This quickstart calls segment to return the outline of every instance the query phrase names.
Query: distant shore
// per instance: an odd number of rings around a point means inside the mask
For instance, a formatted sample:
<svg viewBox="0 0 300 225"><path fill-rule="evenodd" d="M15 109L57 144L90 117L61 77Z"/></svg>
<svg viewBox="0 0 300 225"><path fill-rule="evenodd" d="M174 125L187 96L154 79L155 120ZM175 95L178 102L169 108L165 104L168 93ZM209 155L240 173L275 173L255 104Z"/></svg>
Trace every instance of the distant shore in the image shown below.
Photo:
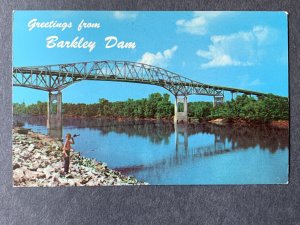
<svg viewBox="0 0 300 225"><path fill-rule="evenodd" d="M286 129L290 128L289 127L289 122L288 120L284 120L264 121L254 121L243 119L226 119L222 118L212 119L208 119L206 118L201 120L199 119L193 118L189 118L189 123L197 123L206 122L215 124L220 125L230 124L241 125L250 125L248 126L262 124L268 125L272 127ZM144 121L156 121L173 122L173 117L171 118L142 118L122 117L93 117L73 116L67 115L64 117L69 118L84 118L105 119L113 119L119 121L131 120Z"/></svg>
<svg viewBox="0 0 300 225"><path fill-rule="evenodd" d="M236 119L232 120L220 118L216 119L210 120L208 122L219 125L234 124L232 125L243 126L253 126L258 125L265 124L271 127L284 129L288 129L289 127L289 121L287 120L276 120L267 122L261 121L251 121L243 119Z"/></svg>
<svg viewBox="0 0 300 225"><path fill-rule="evenodd" d="M72 152L71 154L70 173L65 175L61 174L63 170L62 146L62 142L54 139L42 134L30 131L26 134L19 131L23 128L13 128L13 185L19 187L31 187L42 186L46 187L61 186L89 186L122 185L146 185L147 183L138 181L137 179L131 176L123 176L120 172L109 169L106 164L95 160L80 156L79 152Z"/></svg>
<svg viewBox="0 0 300 225"><path fill-rule="evenodd" d="M275 120L271 121L249 120L241 118L232 119L220 118L210 119L206 118L202 119L194 118L189 118L189 123L197 124L198 123L206 122L214 124L221 125L231 124L239 126L239 125L243 126L247 125L247 126L264 124L269 126L272 127L284 129L288 129L289 127L289 120ZM68 115L64 115L65 118L74 118L74 119L78 118L83 119L83 118L96 119L112 119L120 122L128 120L145 121L155 121L172 122L173 124L173 117L171 118L149 118L127 117L108 117L110 116L103 117L105 116L97 117L93 116L93 117L76 116ZM24 115L27 116L46 116L44 115ZM15 115L18 116L20 115Z"/></svg>

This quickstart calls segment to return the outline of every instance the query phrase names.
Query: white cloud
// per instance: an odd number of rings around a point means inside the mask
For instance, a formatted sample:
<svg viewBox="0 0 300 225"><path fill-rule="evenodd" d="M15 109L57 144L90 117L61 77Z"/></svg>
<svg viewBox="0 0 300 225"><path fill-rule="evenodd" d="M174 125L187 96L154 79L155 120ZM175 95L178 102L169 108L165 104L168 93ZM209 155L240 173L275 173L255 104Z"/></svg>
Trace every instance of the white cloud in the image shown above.
<svg viewBox="0 0 300 225"><path fill-rule="evenodd" d="M167 49L162 52L152 53L148 52L144 53L142 57L139 61L141 63L163 67L167 67L169 61L173 56L178 47L178 46L174 45L171 49Z"/></svg>
<svg viewBox="0 0 300 225"><path fill-rule="evenodd" d="M261 83L260 79L256 79L252 81L251 81L249 85L252 86L256 86L261 85Z"/></svg>
<svg viewBox="0 0 300 225"><path fill-rule="evenodd" d="M207 29L210 22L212 20L220 16L225 13L216 11L214 12L194 12L193 14L193 18L189 20L181 19L176 21L176 25L178 26L179 31L186 32L195 35L204 35L207 33Z"/></svg>
<svg viewBox="0 0 300 225"><path fill-rule="evenodd" d="M241 88L245 88L245 89L250 88L257 87L255 86L260 86L262 83L260 79L258 78L254 78L256 79L251 78L251 76L247 74L247 75L238 76L237 78L240 82L239 85Z"/></svg>
<svg viewBox="0 0 300 225"><path fill-rule="evenodd" d="M259 26L255 26L253 29L253 33L256 37L258 42L261 43L262 43L267 40L268 37L270 33L270 29L266 27Z"/></svg>
<svg viewBox="0 0 300 225"><path fill-rule="evenodd" d="M211 37L212 44L208 46L208 50L198 50L196 54L201 57L205 59L210 60L206 63L201 64L201 68L208 68L230 66L249 66L253 65L259 61L263 54L262 46L268 43L268 41L271 37L270 32L271 29L267 27L255 26L252 30L245 32L243 31L226 35L216 35Z"/></svg>
<svg viewBox="0 0 300 225"><path fill-rule="evenodd" d="M119 20L130 19L135 19L137 17L137 13L136 12L122 11L114 11L113 14L114 17Z"/></svg>

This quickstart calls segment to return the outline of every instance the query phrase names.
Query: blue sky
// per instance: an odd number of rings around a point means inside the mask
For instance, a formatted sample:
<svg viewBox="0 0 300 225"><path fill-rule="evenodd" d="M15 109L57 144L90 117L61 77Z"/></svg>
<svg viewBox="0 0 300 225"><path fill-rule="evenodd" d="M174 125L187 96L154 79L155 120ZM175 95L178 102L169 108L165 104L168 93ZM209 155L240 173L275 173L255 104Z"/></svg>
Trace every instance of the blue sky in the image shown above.
<svg viewBox="0 0 300 225"><path fill-rule="evenodd" d="M13 66L32 66L102 60L124 60L147 63L155 66L159 66L189 78L203 83L251 90L284 96L288 96L288 49L287 16L286 12L229 12L180 12L149 12L143 11L130 12L108 11L15 11L13 21ZM63 89L63 102L86 103L98 102L99 98L104 98L115 101L144 98L154 92L169 93L164 89L156 86L136 84L112 82L83 81ZM51 36L57 36L59 40L71 41L77 36L96 43L94 50L74 48L47 48L46 39ZM47 101L48 93L27 88L13 87L13 102L24 102L28 104L40 101ZM52 21L72 23L72 28L34 28L30 30L29 22L34 19L38 22L48 22ZM136 49L105 48L107 36L116 36L119 41L136 42ZM100 28L84 28L79 32L76 27L82 21L94 23L100 23ZM188 101L212 101L212 97L198 96L190 96Z"/></svg>

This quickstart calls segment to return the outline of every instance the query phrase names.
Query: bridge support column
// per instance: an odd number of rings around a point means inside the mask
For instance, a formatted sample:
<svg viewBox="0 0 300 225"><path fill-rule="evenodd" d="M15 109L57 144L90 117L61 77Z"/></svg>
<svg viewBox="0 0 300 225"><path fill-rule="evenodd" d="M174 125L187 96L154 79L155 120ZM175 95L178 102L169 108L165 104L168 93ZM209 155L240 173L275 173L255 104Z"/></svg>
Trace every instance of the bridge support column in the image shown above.
<svg viewBox="0 0 300 225"><path fill-rule="evenodd" d="M214 107L215 107L220 104L223 104L224 102L224 96L214 96L213 108Z"/></svg>
<svg viewBox="0 0 300 225"><path fill-rule="evenodd" d="M178 123L182 121L185 123L189 122L188 121L188 107L187 96L182 97L184 98L179 98L179 96L175 96L174 114L174 123ZM178 103L183 103L183 111L178 111L179 109Z"/></svg>
<svg viewBox="0 0 300 225"><path fill-rule="evenodd" d="M53 137L61 139L62 137L62 94L60 91L55 94L50 92L49 93L49 98L47 106L47 126L49 135Z"/></svg>

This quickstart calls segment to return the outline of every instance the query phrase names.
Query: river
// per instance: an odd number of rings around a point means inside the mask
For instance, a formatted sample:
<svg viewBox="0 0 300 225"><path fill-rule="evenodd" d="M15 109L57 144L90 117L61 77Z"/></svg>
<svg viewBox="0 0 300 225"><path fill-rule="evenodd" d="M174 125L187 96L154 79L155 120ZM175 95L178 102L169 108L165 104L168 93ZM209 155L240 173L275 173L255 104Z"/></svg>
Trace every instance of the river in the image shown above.
<svg viewBox="0 0 300 225"><path fill-rule="evenodd" d="M185 125L181 124L177 125L164 121L146 121L106 119L64 118L63 137L68 133L81 135L75 139L74 149L84 156L96 159L107 164L109 168L118 170L127 175L132 175L139 179L154 185L181 185L214 184L268 184L287 183L288 179L289 147L289 130L269 127L264 125L236 127L231 125L222 126L206 123ZM32 131L47 134L46 117L35 117L15 116L13 120L25 123L24 127L32 129Z"/></svg>

